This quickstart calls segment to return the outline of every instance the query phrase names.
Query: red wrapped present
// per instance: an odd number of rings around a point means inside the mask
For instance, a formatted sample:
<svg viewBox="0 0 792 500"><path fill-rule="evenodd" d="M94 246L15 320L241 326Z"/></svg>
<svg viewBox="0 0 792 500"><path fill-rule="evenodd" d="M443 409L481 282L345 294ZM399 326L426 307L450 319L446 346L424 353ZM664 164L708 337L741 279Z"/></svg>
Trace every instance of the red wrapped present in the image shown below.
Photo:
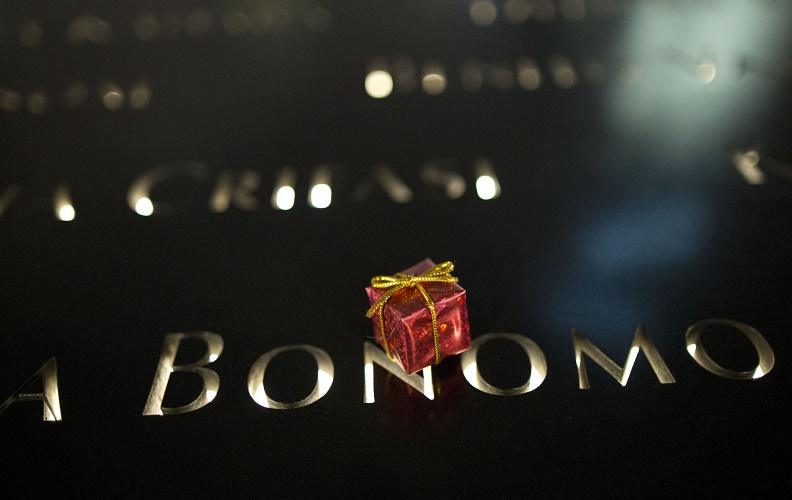
<svg viewBox="0 0 792 500"><path fill-rule="evenodd" d="M457 284L457 278L450 275L454 267L449 261L436 266L429 258L394 276L378 276L372 279L372 286L366 288L371 306L367 314L373 321L376 341L384 348L389 357L399 363L408 374L412 374L424 368L438 363L446 357L460 353L470 348L470 337L465 290Z"/></svg>

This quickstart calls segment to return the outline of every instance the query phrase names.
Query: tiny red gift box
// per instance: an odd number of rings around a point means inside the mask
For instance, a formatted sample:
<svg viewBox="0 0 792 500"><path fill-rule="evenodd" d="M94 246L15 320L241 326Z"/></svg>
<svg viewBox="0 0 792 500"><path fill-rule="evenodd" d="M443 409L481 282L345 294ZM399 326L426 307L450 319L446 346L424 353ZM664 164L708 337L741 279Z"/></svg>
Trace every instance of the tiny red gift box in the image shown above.
<svg viewBox="0 0 792 500"><path fill-rule="evenodd" d="M437 320L437 353L435 349L434 332L430 310L425 297L417 286L407 286L392 295L377 313L372 316L376 340L408 374L413 374L443 358L460 353L470 348L470 334L465 290L454 282L435 282L429 281L420 283L434 304ZM401 272L395 276L418 276L436 267L430 259L426 259L414 266ZM365 288L372 306L384 295L388 293L388 289L371 286ZM381 314L387 336L387 348L384 344L379 314Z"/></svg>

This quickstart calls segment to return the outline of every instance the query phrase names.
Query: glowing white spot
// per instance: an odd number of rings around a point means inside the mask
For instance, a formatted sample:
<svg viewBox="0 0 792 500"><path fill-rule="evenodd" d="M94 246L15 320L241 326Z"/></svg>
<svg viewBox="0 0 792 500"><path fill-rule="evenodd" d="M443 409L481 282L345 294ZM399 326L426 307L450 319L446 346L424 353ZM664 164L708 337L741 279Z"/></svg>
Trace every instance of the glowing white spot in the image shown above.
<svg viewBox="0 0 792 500"><path fill-rule="evenodd" d="M295 193L294 189L290 186L283 186L277 189L275 204L277 208L281 210L290 210L294 205L295 197Z"/></svg>
<svg viewBox="0 0 792 500"><path fill-rule="evenodd" d="M640 348L636 346L631 347L622 377L620 381L621 385L626 386L632 369L634 365L636 359Z"/></svg>
<svg viewBox="0 0 792 500"><path fill-rule="evenodd" d="M427 367L422 370L424 385L424 393L428 399L432 400L434 397L433 388L431 367Z"/></svg>
<svg viewBox="0 0 792 500"><path fill-rule="evenodd" d="M209 359L209 362L213 362L217 360L219 356L217 355L219 354L211 354L208 359Z"/></svg>
<svg viewBox="0 0 792 500"><path fill-rule="evenodd" d="M58 218L62 221L70 221L74 220L75 216L75 210L73 206L68 203L60 208L58 214Z"/></svg>
<svg viewBox="0 0 792 500"><path fill-rule="evenodd" d="M364 369L365 396L364 401L366 403L371 403L375 402L374 391L374 382L373 363L369 362L365 364Z"/></svg>
<svg viewBox="0 0 792 500"><path fill-rule="evenodd" d="M484 175L477 178L476 183L476 189L479 197L484 200L489 200L494 198L497 194L497 187L495 181L492 177Z"/></svg>
<svg viewBox="0 0 792 500"><path fill-rule="evenodd" d="M688 351L691 356L695 356L696 348L697 348L696 344L690 344L686 346Z"/></svg>
<svg viewBox="0 0 792 500"><path fill-rule="evenodd" d="M262 384L260 384L257 388L255 392L253 397L254 401L263 407L269 408L269 401L267 397Z"/></svg>
<svg viewBox="0 0 792 500"><path fill-rule="evenodd" d="M528 392L530 392L537 388L543 381L543 377L542 373L537 370L531 365L531 372L529 381Z"/></svg>
<svg viewBox="0 0 792 500"><path fill-rule="evenodd" d="M318 394L318 398L320 398L326 394L329 390L331 386L333 381L333 377L329 374L319 369L317 375Z"/></svg>
<svg viewBox="0 0 792 500"><path fill-rule="evenodd" d="M207 390L205 394L208 401L210 402L216 397L217 393L216 391Z"/></svg>
<svg viewBox="0 0 792 500"><path fill-rule="evenodd" d="M387 71L377 70L369 73L365 80L365 88L368 95L374 98L384 98L391 94L393 87L393 80L391 76Z"/></svg>
<svg viewBox="0 0 792 500"><path fill-rule="evenodd" d="M474 24L482 27L491 25L497 17L497 8L492 0L474 0L470 6L469 13L470 17Z"/></svg>
<svg viewBox="0 0 792 500"><path fill-rule="evenodd" d="M699 64L696 69L696 76L699 82L703 84L707 84L712 82L715 78L716 74L716 67L714 62L707 59L703 59Z"/></svg>
<svg viewBox="0 0 792 500"><path fill-rule="evenodd" d="M135 205L135 210L139 215L144 216L149 216L153 214L154 210L153 203L149 198L145 197L140 197L137 201Z"/></svg>
<svg viewBox="0 0 792 500"><path fill-rule="evenodd" d="M757 367L753 375L753 378L756 379L761 377L765 374L762 369L758 366Z"/></svg>
<svg viewBox="0 0 792 500"><path fill-rule="evenodd" d="M477 367L477 363L478 362L474 361L464 368L463 373L464 376L469 383L478 389L478 383L477 374L478 372Z"/></svg>
<svg viewBox="0 0 792 500"><path fill-rule="evenodd" d="M327 207L331 204L332 196L332 191L329 185L325 184L317 184L311 188L309 202L315 208L323 209Z"/></svg>

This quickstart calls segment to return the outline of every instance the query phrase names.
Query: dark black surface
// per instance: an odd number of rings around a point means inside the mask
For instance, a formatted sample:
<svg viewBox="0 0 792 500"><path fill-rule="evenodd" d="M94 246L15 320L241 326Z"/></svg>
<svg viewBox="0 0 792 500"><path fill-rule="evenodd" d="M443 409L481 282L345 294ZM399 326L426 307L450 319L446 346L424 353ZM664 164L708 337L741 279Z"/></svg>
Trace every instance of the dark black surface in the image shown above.
<svg viewBox="0 0 792 500"><path fill-rule="evenodd" d="M749 185L732 165L730 149L761 151L761 166L790 164L789 8L782 2L717 2L694 6L684 2L619 2L616 16L600 18L592 1L587 19L508 24L502 16L486 29L472 25L463 2L345 2L325 4L334 24L318 34L299 24L304 3L282 2L294 20L283 32L237 38L224 33L219 18L236 3L206 3L216 22L202 38L176 34L145 43L135 38L132 19L147 8L87 2L67 13L48 2L6 2L0 10L0 87L23 93L40 88L51 100L46 114L0 111L0 191L15 182L21 193L0 219L0 401L52 356L57 358L63 422L42 423L40 403L15 403L0 418L3 480L27 493L98 492L134 496L466 495L505 494L648 496L789 494L792 489L787 414L790 386L790 305L792 184L780 174L768 174L765 184ZM495 397L468 386L455 357L435 369L441 394L431 403L376 368L376 404L363 404L363 343L372 333L363 289L372 276L402 270L424 258L453 261L468 297L473 338L488 332L517 332L539 343L548 358L549 376L539 388L525 396ZM226 350L211 367L221 376L220 390L214 402L192 413L162 417L141 416L165 333L207 330L223 335ZM312 405L293 411L264 410L248 396L246 381L251 364L270 348L305 343L325 349L336 366L330 393ZM721 379L699 367L684 349L686 327L711 316L742 321L761 331L775 350L776 367L754 382ZM578 329L621 365L637 325L644 324L678 383L661 386L642 354L625 388L590 361L591 390L579 390L570 329ZM126 190L136 177L159 164L198 160L211 165L208 179L176 185L162 197L186 198L195 203L180 215L140 217L125 205ZM433 97L419 90L375 101L362 88L370 59L400 55L441 61L449 80L447 92ZM459 68L466 59L511 62L524 55L536 59L546 79L540 89L466 92L459 83ZM258 210L210 213L205 204L219 172L247 167L262 175ZM311 359L296 354L279 357L267 374L268 389L285 400L303 398L313 384ZM487 344L478 358L483 375L500 386L519 385L528 375L527 359L511 344ZM412 203L396 205L380 190L360 202L352 194L379 162L386 162L416 193ZM126 88L142 77L152 85L152 103L144 110L105 110L96 94L107 78ZM419 166L433 158L452 158L469 188L457 201L420 181ZM85 10L104 17L114 26L109 44L68 45L64 33L75 14ZM745 371L755 366L755 355L743 337L705 337L709 353L725 366ZM334 202L327 210L314 210L305 203L313 165L333 164ZM299 176L295 209L281 213L268 205L277 172L284 164L295 167ZM480 156L491 158L504 192L489 202L476 197L473 161ZM77 215L72 223L53 220L49 194L63 180L68 181ZM567 55L580 74L575 87L560 90L548 73L553 54ZM184 404L200 389L194 379L173 375L165 403ZM59 97L75 77L91 87L87 102L75 109L63 109ZM44 39L33 48L20 46L16 29L28 18L43 25ZM194 7L186 2L147 2L156 16L183 15ZM580 68L592 56L609 70L606 83L589 83ZM695 60L713 58L719 71L711 84L696 81ZM641 80L631 85L623 76L625 63L640 67ZM187 363L202 353L198 343L180 358Z"/></svg>

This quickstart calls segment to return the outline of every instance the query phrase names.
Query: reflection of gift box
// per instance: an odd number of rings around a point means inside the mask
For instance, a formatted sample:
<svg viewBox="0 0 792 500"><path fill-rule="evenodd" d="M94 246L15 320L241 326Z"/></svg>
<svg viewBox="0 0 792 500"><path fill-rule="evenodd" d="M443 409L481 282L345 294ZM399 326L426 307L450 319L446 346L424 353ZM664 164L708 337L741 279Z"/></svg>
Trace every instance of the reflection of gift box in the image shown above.
<svg viewBox="0 0 792 500"><path fill-rule="evenodd" d="M428 258L418 264L393 276L380 276L372 279L372 286L366 288L371 306L368 316L372 317L377 342L384 348L391 358L398 362L409 375L429 366L436 364L443 358L463 352L470 347L470 336L465 291L449 273L454 270L451 263L436 265ZM432 308L437 320L433 321Z"/></svg>

